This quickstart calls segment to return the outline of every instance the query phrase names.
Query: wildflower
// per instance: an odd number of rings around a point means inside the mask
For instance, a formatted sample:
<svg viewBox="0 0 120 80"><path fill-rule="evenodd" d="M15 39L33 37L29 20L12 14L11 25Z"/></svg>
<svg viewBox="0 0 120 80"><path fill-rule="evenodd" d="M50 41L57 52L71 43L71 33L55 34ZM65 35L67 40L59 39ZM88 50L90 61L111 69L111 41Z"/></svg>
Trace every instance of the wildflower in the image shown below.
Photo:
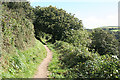
<svg viewBox="0 0 120 80"><path fill-rule="evenodd" d="M118 70L115 71L118 73Z"/></svg>
<svg viewBox="0 0 120 80"><path fill-rule="evenodd" d="M103 62L103 61L104 60L100 61Z"/></svg>
<svg viewBox="0 0 120 80"><path fill-rule="evenodd" d="M119 58L115 55L112 55L112 57L117 59Z"/></svg>

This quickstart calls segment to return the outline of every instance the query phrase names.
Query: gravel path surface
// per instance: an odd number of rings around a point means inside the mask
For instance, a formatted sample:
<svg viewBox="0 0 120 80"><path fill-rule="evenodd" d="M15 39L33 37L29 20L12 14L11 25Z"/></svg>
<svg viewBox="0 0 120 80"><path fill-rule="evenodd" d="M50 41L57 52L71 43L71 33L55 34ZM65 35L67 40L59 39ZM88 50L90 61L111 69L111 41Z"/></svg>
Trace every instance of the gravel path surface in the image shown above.
<svg viewBox="0 0 120 80"><path fill-rule="evenodd" d="M34 78L47 78L48 74L48 68L47 68L49 64L52 59L52 53L46 45L43 46L46 48L47 52L47 56L42 62L39 66L38 69L37 73L34 75Z"/></svg>

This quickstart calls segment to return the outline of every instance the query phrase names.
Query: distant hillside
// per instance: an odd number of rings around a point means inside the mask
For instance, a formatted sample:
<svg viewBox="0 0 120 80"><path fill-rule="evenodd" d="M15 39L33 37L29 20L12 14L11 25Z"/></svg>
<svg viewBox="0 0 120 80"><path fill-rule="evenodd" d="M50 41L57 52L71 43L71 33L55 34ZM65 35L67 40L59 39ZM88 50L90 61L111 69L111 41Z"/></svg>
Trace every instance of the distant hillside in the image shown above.
<svg viewBox="0 0 120 80"><path fill-rule="evenodd" d="M102 28L104 30L115 31L113 32L120 31L120 27L116 26L107 26L103 27L99 27Z"/></svg>
<svg viewBox="0 0 120 80"><path fill-rule="evenodd" d="M120 27L116 26L105 26L103 27L99 27L97 28L102 28L104 30L115 32L120 31ZM85 29L88 31L92 31L94 29Z"/></svg>

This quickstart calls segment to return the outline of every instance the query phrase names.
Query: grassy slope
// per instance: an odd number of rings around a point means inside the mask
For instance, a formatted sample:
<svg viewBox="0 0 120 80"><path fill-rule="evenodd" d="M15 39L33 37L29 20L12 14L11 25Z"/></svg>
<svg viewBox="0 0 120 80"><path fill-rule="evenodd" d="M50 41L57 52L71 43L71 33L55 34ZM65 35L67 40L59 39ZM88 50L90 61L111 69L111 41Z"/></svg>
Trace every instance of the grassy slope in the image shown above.
<svg viewBox="0 0 120 80"><path fill-rule="evenodd" d="M2 66L2 78L32 78L37 68L37 67L40 63L45 57L47 52L46 51L43 45L37 40L36 41L36 45L33 47L28 48L27 50L23 51L22 52L16 49L17 53L9 54L6 53L3 59Z"/></svg>

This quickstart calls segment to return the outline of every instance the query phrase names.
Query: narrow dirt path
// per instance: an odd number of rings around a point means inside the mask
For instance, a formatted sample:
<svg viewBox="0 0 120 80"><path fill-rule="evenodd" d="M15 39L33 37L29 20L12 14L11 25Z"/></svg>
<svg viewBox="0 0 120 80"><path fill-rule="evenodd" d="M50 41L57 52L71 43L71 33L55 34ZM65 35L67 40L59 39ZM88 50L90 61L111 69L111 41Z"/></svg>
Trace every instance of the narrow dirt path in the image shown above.
<svg viewBox="0 0 120 80"><path fill-rule="evenodd" d="M34 75L34 78L47 78L48 74L48 68L47 68L49 64L52 59L52 53L46 45L43 46L46 48L47 52L47 56L42 62L39 66L38 69L37 73Z"/></svg>

